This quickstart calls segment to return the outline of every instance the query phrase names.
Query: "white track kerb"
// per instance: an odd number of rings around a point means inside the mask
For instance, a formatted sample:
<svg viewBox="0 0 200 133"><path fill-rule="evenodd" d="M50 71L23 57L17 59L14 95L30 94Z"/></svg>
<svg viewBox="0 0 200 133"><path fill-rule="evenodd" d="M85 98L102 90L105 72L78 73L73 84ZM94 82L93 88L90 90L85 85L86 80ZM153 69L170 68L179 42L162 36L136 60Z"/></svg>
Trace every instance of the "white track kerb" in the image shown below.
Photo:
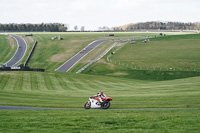
<svg viewBox="0 0 200 133"><path fill-rule="evenodd" d="M27 51L27 44L25 40L23 39L25 38L22 38L24 41L26 45L26 49L21 59L16 63L14 65L21 61L25 55Z"/></svg>
<svg viewBox="0 0 200 133"><path fill-rule="evenodd" d="M17 39L13 37L15 39L17 43L17 49L14 55L10 60L5 63L7 67L7 63L11 61L13 59L17 52L19 48L19 45ZM11 35L8 36L12 37Z"/></svg>
<svg viewBox="0 0 200 133"><path fill-rule="evenodd" d="M18 41L14 36L10 35L9 36L14 38L16 40L17 44L17 49L14 55L10 60L5 63L7 67L7 63L11 61L15 56L19 48L19 44ZM14 65L21 61L23 57L24 57L26 52L27 52L27 45L26 41L22 38L26 45L26 49L23 55L19 61L14 64ZM18 37L19 37L19 36L18 35ZM20 38L21 38L21 37L20 36Z"/></svg>
<svg viewBox="0 0 200 133"><path fill-rule="evenodd" d="M96 48L98 46L100 45L98 45L96 46L86 54L79 59L75 64L74 62L74 65L69 68L68 71L65 72L67 72L74 66L83 58ZM91 43L86 47L87 48ZM94 40L94 42L95 42L95 41ZM92 41L92 43L93 43L93 42ZM102 41L102 43L103 43L103 42ZM100 42L100 44L101 44L101 43Z"/></svg>
<svg viewBox="0 0 200 133"><path fill-rule="evenodd" d="M89 46L87 46L80 51L75 55L68 60L63 64L54 71L58 71L58 69L59 69L69 61L76 56L82 51L85 49L86 49L92 44L97 41L99 41L100 40L96 40L96 41L94 41L89 44L87 45ZM67 72L81 60L81 59L87 55L98 46L100 46L98 45L104 42L102 42L97 45L87 53L80 58L70 67L69 68L66 72Z"/></svg>
<svg viewBox="0 0 200 133"><path fill-rule="evenodd" d="M77 55L78 53L79 55L80 50L79 52L68 60L55 70L56 71L60 68L71 59ZM81 50L81 51L88 47L90 45L96 41L94 41L89 44L87 44L89 45ZM76 62L77 63L79 60ZM68 70L69 70L69 69L68 68Z"/></svg>

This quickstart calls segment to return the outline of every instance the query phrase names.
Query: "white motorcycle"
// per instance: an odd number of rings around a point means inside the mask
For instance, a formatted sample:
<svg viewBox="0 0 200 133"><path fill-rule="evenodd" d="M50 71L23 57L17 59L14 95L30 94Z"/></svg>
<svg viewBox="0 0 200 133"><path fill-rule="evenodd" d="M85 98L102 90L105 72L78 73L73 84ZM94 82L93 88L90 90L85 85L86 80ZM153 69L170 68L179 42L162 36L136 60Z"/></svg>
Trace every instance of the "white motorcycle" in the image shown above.
<svg viewBox="0 0 200 133"><path fill-rule="evenodd" d="M112 98L106 97L103 98L101 103L99 99L97 96L93 96L89 98L89 100L84 106L85 109L90 109L91 108L96 109L100 108L104 109L108 109L109 108L111 104L110 105L110 101L112 101Z"/></svg>

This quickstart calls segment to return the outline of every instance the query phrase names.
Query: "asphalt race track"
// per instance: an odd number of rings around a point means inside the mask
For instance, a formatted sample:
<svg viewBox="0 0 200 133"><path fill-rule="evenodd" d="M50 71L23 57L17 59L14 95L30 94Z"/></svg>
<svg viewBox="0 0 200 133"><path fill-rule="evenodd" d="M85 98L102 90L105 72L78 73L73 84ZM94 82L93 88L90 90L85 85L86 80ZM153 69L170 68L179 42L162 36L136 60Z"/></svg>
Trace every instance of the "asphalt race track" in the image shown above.
<svg viewBox="0 0 200 133"><path fill-rule="evenodd" d="M56 71L66 72L70 70L70 68L71 68L81 59L86 55L92 50L100 44L109 40L111 39L107 39L105 40L98 40L91 43L86 47L70 59L58 68L57 67Z"/></svg>
<svg viewBox="0 0 200 133"><path fill-rule="evenodd" d="M10 67L14 65L20 61L23 57L26 52L27 48L27 45L23 38L20 37L16 35L9 35L12 37L16 39L18 47L17 46L17 50L15 54L9 61L5 63L7 67Z"/></svg>

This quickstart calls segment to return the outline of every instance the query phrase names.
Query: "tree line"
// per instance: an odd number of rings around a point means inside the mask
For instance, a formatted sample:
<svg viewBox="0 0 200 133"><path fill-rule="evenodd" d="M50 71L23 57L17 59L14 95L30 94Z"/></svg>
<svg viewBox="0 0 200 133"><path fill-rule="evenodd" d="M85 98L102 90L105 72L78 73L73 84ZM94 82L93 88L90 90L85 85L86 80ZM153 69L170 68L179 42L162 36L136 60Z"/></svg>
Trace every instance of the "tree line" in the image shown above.
<svg viewBox="0 0 200 133"><path fill-rule="evenodd" d="M121 26L113 27L113 30L116 31L126 31L143 30L200 30L200 22L191 23L175 22L164 22L150 21L152 22L147 22L133 23Z"/></svg>
<svg viewBox="0 0 200 133"><path fill-rule="evenodd" d="M53 32L63 32L68 30L66 29L68 29L66 25L61 23L46 23L36 24L32 24L28 23L24 24L8 23L10 24L0 24L0 31L6 32L4 31L10 32L8 31L14 32L12 31L20 32L24 32L37 31L44 32L42 31Z"/></svg>

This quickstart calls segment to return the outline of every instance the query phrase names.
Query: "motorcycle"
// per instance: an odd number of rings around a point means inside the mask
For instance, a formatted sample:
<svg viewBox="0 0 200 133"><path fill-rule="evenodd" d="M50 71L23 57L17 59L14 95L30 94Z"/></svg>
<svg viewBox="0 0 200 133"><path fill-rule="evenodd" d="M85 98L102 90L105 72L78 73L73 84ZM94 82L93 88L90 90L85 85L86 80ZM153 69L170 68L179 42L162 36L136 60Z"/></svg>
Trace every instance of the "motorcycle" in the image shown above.
<svg viewBox="0 0 200 133"><path fill-rule="evenodd" d="M84 106L85 109L91 109L89 108L97 109L101 108L104 109L108 109L109 108L111 104L110 105L110 101L112 101L112 98L108 97L104 97L102 100L102 102L100 102L99 98L97 96L94 96L90 97L88 102L86 102L86 104Z"/></svg>

